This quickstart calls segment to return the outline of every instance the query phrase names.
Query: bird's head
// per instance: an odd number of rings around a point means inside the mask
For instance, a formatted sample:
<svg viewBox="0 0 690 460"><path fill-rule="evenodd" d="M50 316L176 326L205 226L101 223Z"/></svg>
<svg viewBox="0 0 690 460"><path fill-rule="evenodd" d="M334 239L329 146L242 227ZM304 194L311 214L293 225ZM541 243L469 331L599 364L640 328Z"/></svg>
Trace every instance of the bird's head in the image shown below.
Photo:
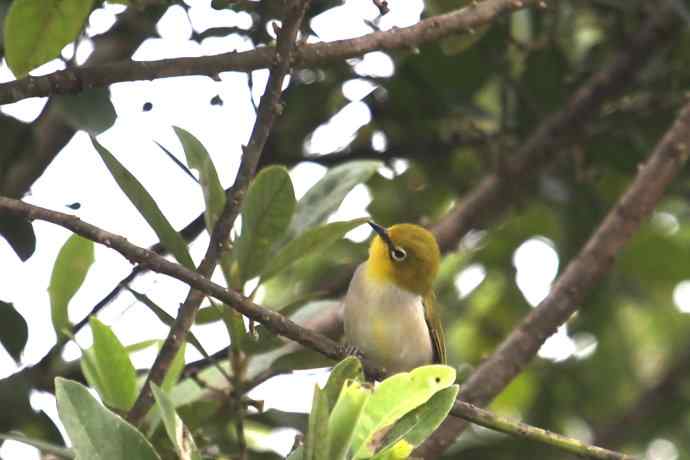
<svg viewBox="0 0 690 460"><path fill-rule="evenodd" d="M420 226L412 224L400 224L394 225L387 229L373 222L369 222L376 233L370 245L368 267L369 275L382 281L393 282L399 287L411 292L421 295L426 295L431 289L440 264L440 252L439 247L433 235L427 230Z"/></svg>

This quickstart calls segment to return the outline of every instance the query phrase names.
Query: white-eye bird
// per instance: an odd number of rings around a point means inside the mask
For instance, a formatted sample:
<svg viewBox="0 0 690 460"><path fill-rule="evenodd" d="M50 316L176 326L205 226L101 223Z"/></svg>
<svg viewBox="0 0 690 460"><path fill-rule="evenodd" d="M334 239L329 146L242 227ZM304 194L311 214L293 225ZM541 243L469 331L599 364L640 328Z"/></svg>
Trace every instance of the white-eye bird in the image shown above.
<svg viewBox="0 0 690 460"><path fill-rule="evenodd" d="M389 374L410 370L421 365L433 363L446 363L446 350L443 330L432 287L440 262L440 251L436 240L428 230L413 224L396 224L387 229L370 221L370 224L376 233L370 245L369 258L356 269L344 301L344 320L345 336L347 343Z"/></svg>

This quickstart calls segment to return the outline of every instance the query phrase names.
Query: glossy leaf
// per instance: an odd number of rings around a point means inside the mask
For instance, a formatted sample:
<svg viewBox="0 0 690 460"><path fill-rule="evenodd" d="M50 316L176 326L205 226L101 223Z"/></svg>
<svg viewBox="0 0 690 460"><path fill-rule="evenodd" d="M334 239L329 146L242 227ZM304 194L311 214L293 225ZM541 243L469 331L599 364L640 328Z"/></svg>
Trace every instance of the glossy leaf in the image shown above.
<svg viewBox="0 0 690 460"><path fill-rule="evenodd" d="M25 76L30 70L59 56L60 52L64 46L76 39L93 7L93 0L14 0L5 21L4 32L4 40L5 56L9 66L17 78Z"/></svg>
<svg viewBox="0 0 690 460"><path fill-rule="evenodd" d="M326 250L331 244L340 239L351 230L367 222L367 218L362 218L349 221L329 223L319 227L309 229L290 241L277 253L275 257L271 258L261 274L262 279L266 280L279 273L304 256Z"/></svg>
<svg viewBox="0 0 690 460"><path fill-rule="evenodd" d="M330 415L328 423L328 434L329 452L333 460L344 460L349 450L354 434L357 425L366 403L372 394L372 388L366 384L361 383L360 381L348 379L344 382L337 400Z"/></svg>
<svg viewBox="0 0 690 460"><path fill-rule="evenodd" d="M365 406L363 415L355 431L352 446L355 459L371 457L375 452L371 442L374 437L380 435L381 430L391 425L409 412L423 404L439 391L452 385L455 380L455 370L451 367L443 365L428 365L419 367L407 373L399 373L389 377L379 384Z"/></svg>
<svg viewBox="0 0 690 460"><path fill-rule="evenodd" d="M328 404L325 392L316 385L315 387L312 405L312 409L309 417L308 428L305 439L303 460L319 460L331 458L328 451Z"/></svg>
<svg viewBox="0 0 690 460"><path fill-rule="evenodd" d="M159 409L161 413L166 432L170 440L173 444L180 459L191 460L201 460L201 456L197 448L192 435L188 428L184 424L176 412L173 403L165 392L156 385L152 384L152 391Z"/></svg>
<svg viewBox="0 0 690 460"><path fill-rule="evenodd" d="M152 228L164 246L174 256L176 260L187 268L194 270L194 264L189 254L186 243L179 233L175 231L154 200L137 179L104 147L92 136L92 143L120 188Z"/></svg>
<svg viewBox="0 0 690 460"><path fill-rule="evenodd" d="M104 407L89 393L88 389L79 383L58 377L55 382L58 412L72 443L78 458L93 460L161 460L150 443L138 430L123 419Z"/></svg>
<svg viewBox="0 0 690 460"><path fill-rule="evenodd" d="M105 325L96 318L91 316L89 323L93 334L93 342L92 353L94 369L97 375L97 381L90 383L96 387L103 400L108 406L125 411L131 408L138 395L136 371L131 362L127 351L109 327Z"/></svg>
<svg viewBox="0 0 690 460"><path fill-rule="evenodd" d="M274 244L282 238L291 220L295 206L294 190L288 172L284 167L272 166L262 170L256 177L249 188L242 209L242 229L233 253L235 260L239 267L242 282L247 281L260 273L271 255L271 250Z"/></svg>
<svg viewBox="0 0 690 460"><path fill-rule="evenodd" d="M185 357L186 343L183 343L171 363L161 384L162 389L167 392L171 391L178 381L184 369L185 363Z"/></svg>
<svg viewBox="0 0 690 460"><path fill-rule="evenodd" d="M305 230L324 223L327 219L340 205L347 194L357 185L366 181L383 165L379 161L352 161L330 169L323 178L316 183L298 202L295 210L295 214L288 231L288 238L290 239L304 232Z"/></svg>
<svg viewBox="0 0 690 460"><path fill-rule="evenodd" d="M28 330L26 322L22 316L15 309L13 304L0 301L0 342L14 360L18 362L21 354L26 344L28 337Z"/></svg>
<svg viewBox="0 0 690 460"><path fill-rule="evenodd" d="M382 448L374 458L380 460L389 460L407 457L413 450L428 438L445 419L453 406L459 390L459 385L453 385L434 394L429 401L405 415L398 421L387 435Z"/></svg>
<svg viewBox="0 0 690 460"><path fill-rule="evenodd" d="M363 367L359 359L353 356L349 356L338 363L332 370L330 374L324 390L328 404L329 413L333 409L344 385L347 380L364 381Z"/></svg>
<svg viewBox="0 0 690 460"><path fill-rule="evenodd" d="M81 286L94 260L94 249L93 242L75 234L68 239L59 252L54 265L48 290L51 303L51 317L54 329L59 336L63 336L63 331L70 328L68 317L68 305L71 299Z"/></svg>
<svg viewBox="0 0 690 460"><path fill-rule="evenodd" d="M205 148L197 138L187 131L178 127L174 127L174 130L183 147L189 167L198 171L206 207L205 218L207 229L211 232L224 207L226 200L225 192L219 180L217 172L209 154Z"/></svg>

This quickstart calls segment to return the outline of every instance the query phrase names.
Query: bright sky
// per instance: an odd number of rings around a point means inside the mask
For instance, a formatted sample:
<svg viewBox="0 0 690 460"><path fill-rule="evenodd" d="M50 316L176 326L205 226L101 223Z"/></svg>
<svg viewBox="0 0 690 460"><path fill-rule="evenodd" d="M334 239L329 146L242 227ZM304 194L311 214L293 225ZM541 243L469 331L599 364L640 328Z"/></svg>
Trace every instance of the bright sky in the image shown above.
<svg viewBox="0 0 690 460"><path fill-rule="evenodd" d="M166 158L153 141L161 142L181 160L185 157L170 126L179 126L195 134L210 151L224 186L231 185L238 166L242 144L247 142L255 117L250 98L258 101L268 71L254 71L255 93L250 96L245 73L222 73L219 83L205 77L182 77L145 82L121 83L111 86L112 100L118 115L115 125L97 138L143 183L176 228L181 228L203 209L201 189ZM156 241L154 233L119 190L83 132L76 135L34 185L25 201L53 209L76 214L88 222L123 236L144 247ZM70 232L51 224L36 221L37 253L22 264L5 241L0 238L0 279L13 280L0 286L0 299L13 303L29 324L30 337L22 358L22 366L34 364L55 344L47 289L54 260ZM189 40L193 28L200 32L210 27L229 26L250 27L250 15L210 9L210 0L198 0L190 3L189 16L178 6L172 6L157 25L161 38L146 40L133 56L137 60L206 55L251 49L251 43L236 36L206 39L200 44ZM361 100L375 87L363 79L354 79L343 84L343 93L350 102L316 131L306 146L310 153L328 153L348 144L359 128L370 121L370 111ZM518 285L531 305L535 305L547 294L560 262L551 242L537 235L520 246L513 255ZM70 304L70 320L77 321L132 268L130 264L115 251L96 245L96 260L83 286ZM168 329L125 292L99 316L126 345L155 337L164 338ZM310 24L323 42L362 35L371 31L365 20L374 21L378 13L371 0L346 0L343 5L318 16ZM305 372L270 380L251 395L284 410L308 410L314 381L324 380L325 372ZM183 284L161 275L145 275L133 284L173 315L188 291ZM391 12L378 22L381 29L417 23L423 6L422 0L389 0ZM374 52L353 64L358 74L388 77L394 73L394 63L385 53ZM557 361L568 358L578 349L563 326L541 350L540 356ZM353 190L333 220L364 216L370 197L364 185ZM306 162L290 171L298 198L325 173L325 168ZM33 98L2 107L1 111L26 122L36 118L47 99ZM90 37L103 32L112 25L121 6L108 4L91 15L87 32ZM227 345L225 329L218 324L193 328L209 353ZM455 279L459 295L465 297L484 280L485 269L477 264L468 267ZM3 459L39 459L36 449L14 442L5 442L0 450ZM36 409L43 409L58 422L53 395L35 393L31 399ZM18 367L0 346L0 379L18 371ZM154 356L153 348L132 356L136 367L150 366ZM208 237L201 237L190 247L197 263L206 248ZM77 50L77 60L82 63L93 49L90 40L83 40ZM65 67L58 59L34 71L35 76ZM276 440L281 451L292 445L292 432L283 432ZM91 335L87 329L77 336L81 347L90 347ZM0 82L14 80L4 61L0 69ZM348 235L357 241L369 237L369 231L365 227ZM65 349L65 358L78 359L79 349L72 344ZM277 390L285 391L286 384L293 390L291 398L273 398ZM385 147L385 136L378 132L372 141L377 149ZM225 104L211 106L209 101L218 94ZM679 286L684 298L690 297L690 285ZM76 201L82 205L78 212L65 208ZM197 352L188 346L188 359L198 359ZM141 111L145 101L154 104L150 112ZM406 168L405 161L396 163L397 174ZM74 50L70 44L62 53L70 58ZM390 178L394 171L384 170L380 172Z"/></svg>

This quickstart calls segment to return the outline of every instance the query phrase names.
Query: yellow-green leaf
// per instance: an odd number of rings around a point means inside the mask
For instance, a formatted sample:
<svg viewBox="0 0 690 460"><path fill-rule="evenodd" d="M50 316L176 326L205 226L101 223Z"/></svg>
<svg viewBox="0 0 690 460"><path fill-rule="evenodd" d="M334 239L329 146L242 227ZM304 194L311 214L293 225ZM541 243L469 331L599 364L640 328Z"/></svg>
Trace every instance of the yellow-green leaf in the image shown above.
<svg viewBox="0 0 690 460"><path fill-rule="evenodd" d="M17 78L23 77L32 69L57 57L64 46L71 42L76 38L83 27L93 5L93 0L14 0L5 19L4 36L5 57L9 66Z"/></svg>
<svg viewBox="0 0 690 460"><path fill-rule="evenodd" d="M81 286L94 260L94 243L74 233L61 248L54 265L48 290L51 303L51 317L54 328L58 336L62 336L64 330L69 329L68 310L68 305L71 299Z"/></svg>

